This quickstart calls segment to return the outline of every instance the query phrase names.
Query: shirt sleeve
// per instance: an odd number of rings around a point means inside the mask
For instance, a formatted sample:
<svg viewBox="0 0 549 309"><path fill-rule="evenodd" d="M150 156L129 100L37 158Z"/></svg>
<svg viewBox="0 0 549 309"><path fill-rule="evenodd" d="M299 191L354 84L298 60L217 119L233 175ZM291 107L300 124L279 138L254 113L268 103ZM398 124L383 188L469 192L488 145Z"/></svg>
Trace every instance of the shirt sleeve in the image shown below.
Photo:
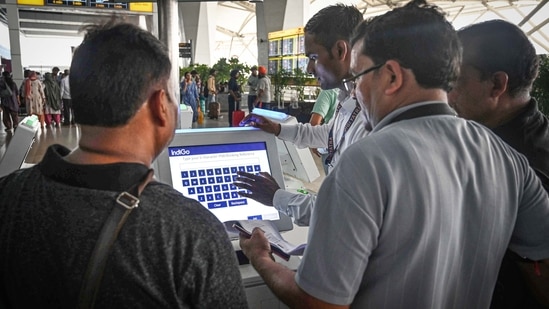
<svg viewBox="0 0 549 309"><path fill-rule="evenodd" d="M515 225L509 246L511 250L524 257L534 260L540 260L549 258L549 223L549 198L539 179L531 168L527 168L526 171L522 197L519 208ZM527 164L525 160L523 164Z"/></svg>
<svg viewBox="0 0 549 309"><path fill-rule="evenodd" d="M316 100L312 110L311 113L316 113L320 115L324 118L326 118L326 116L330 110L331 105L334 104L334 100L337 101L337 94L336 96L334 92L333 95L330 90L322 90L319 94Z"/></svg>
<svg viewBox="0 0 549 309"><path fill-rule="evenodd" d="M319 191L313 215L311 219L308 237L307 247L296 275L296 283L307 293L323 301L340 305L347 305L351 303L359 288L372 251L376 248L384 213L384 203L381 185L368 179L371 175L375 174L375 168L372 163L367 160L363 160L361 149L355 152L353 148L346 151L343 155L345 160L348 164L337 166L325 179Z"/></svg>
<svg viewBox="0 0 549 309"><path fill-rule="evenodd" d="M316 199L316 195L309 194L295 193L289 192L282 189L277 190L273 199L273 204L276 209L284 213L293 218L295 224L299 226L309 226L310 219L313 207Z"/></svg>
<svg viewBox="0 0 549 309"><path fill-rule="evenodd" d="M309 147L313 148L324 147L328 147L328 138L332 123L314 126L313 126L308 123L298 123L296 124L281 124L281 130L278 136L280 139L294 143L298 148L305 148Z"/></svg>

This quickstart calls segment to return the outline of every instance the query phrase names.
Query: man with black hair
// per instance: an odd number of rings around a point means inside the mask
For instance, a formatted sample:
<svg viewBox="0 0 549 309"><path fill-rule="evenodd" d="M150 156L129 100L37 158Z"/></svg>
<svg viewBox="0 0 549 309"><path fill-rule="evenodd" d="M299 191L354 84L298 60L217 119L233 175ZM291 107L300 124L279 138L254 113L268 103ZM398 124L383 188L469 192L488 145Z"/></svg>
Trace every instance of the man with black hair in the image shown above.
<svg viewBox="0 0 549 309"><path fill-rule="evenodd" d="M20 102L19 101L19 95L18 91L17 86L13 80L10 72L4 71L0 80L0 90L4 90L5 96L0 96L0 105L2 112L2 121L5 127L5 132L12 133L11 129L15 130L19 123L18 114Z"/></svg>
<svg viewBox="0 0 549 309"><path fill-rule="evenodd" d="M63 74L59 74L60 70L58 67L53 67L52 70L51 75L52 73L52 78L60 87L60 84L62 77Z"/></svg>
<svg viewBox="0 0 549 309"><path fill-rule="evenodd" d="M412 2L360 24L351 39L351 70L353 77L345 80L363 106L373 127L369 135L349 147L321 186L312 216L307 247L296 274L271 260L269 245L262 231L255 228L250 239L241 238L241 247L274 293L293 308L488 308L501 260L507 247L533 260L549 259L549 197L525 158L515 151L482 125L456 117L454 111L447 105L447 92L458 75L461 57L460 43L456 32L438 7L429 5L421 0Z"/></svg>
<svg viewBox="0 0 549 309"><path fill-rule="evenodd" d="M482 123L520 153L524 154L540 178L545 188L549 191L549 119L538 110L537 101L529 95L539 70L539 60L533 45L523 31L515 25L502 20L493 20L472 25L460 30L458 35L463 46L463 58L458 79L449 95L449 102L461 117ZM492 300L492 308L541 308L525 281L520 269L533 272L536 267L535 263L522 258L509 249L503 260ZM543 269L544 264L536 265L544 275L549 274L549 268ZM549 302L549 291L545 291L545 299Z"/></svg>
<svg viewBox="0 0 549 309"><path fill-rule="evenodd" d="M307 72L315 76L322 89L334 89L338 90L336 111L331 121L322 125L314 126L309 123L287 124L279 124L257 115L251 114L244 118L243 123L249 122L265 131L276 135L281 139L294 143L299 147L323 147L329 151L325 162L329 170L336 165L342 152L353 143L367 135L369 126L367 118L362 112L361 106L342 82L345 78L349 78L350 53L349 36L352 31L363 19L362 14L356 7L338 4L324 8L311 17L304 28L305 36L305 52L308 58ZM259 201L266 205L272 205L279 210L290 215L294 219L294 223L301 226L308 226L316 196L312 194L303 194L299 192L292 192L282 189L271 176L265 173L255 175L243 172L238 172L241 176L235 185L247 190L239 194Z"/></svg>
<svg viewBox="0 0 549 309"><path fill-rule="evenodd" d="M238 82L238 78L240 77L240 73L239 69L234 69L230 71L230 79L228 83L228 113L229 127L233 126L233 111L240 111L241 97L241 86Z"/></svg>
<svg viewBox="0 0 549 309"><path fill-rule="evenodd" d="M215 79L217 71L213 68L209 70L209 75L207 79L207 83L205 87L205 91L207 96L207 103L213 103L217 102L217 97L216 99L217 92L216 79Z"/></svg>
<svg viewBox="0 0 549 309"><path fill-rule="evenodd" d="M71 95L70 71L69 69L65 69L61 79L60 84L61 97L63 104L63 125L68 126L75 123L74 117L73 102Z"/></svg>
<svg viewBox="0 0 549 309"><path fill-rule="evenodd" d="M75 51L71 65L71 90L75 120L79 124L81 133L77 148L72 151L60 145L51 146L40 163L34 167L11 174L0 180L0 308L39 308L76 308L81 299L79 295L88 264L102 227L115 207L121 208L119 194L139 184L150 172L151 163L173 138L177 122L178 101L174 96L170 59L167 48L150 33L135 25L113 21L106 24L88 27L83 42ZM247 304L234 251L223 225L197 201L186 198L170 186L152 180L139 195L139 206L129 214L108 256L95 301L95 308L246 308Z"/></svg>
<svg viewBox="0 0 549 309"><path fill-rule="evenodd" d="M248 110L250 114L252 112L254 107L254 103L257 97L258 72L258 67L255 65L250 68L251 73L247 80L247 84L249 87L248 100L247 105L248 103Z"/></svg>

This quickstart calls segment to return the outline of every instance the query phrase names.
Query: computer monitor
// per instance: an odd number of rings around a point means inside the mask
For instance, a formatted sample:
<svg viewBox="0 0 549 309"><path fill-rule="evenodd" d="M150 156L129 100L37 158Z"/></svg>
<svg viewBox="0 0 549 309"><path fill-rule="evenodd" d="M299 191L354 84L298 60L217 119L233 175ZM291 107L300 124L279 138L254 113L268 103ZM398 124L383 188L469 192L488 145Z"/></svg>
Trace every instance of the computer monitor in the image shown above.
<svg viewBox="0 0 549 309"><path fill-rule="evenodd" d="M38 120L37 116L27 116L19 124L15 132L8 145L3 157L0 160L0 177L5 176L21 168L35 139L35 136L40 124Z"/></svg>
<svg viewBox="0 0 549 309"><path fill-rule="evenodd" d="M276 139L273 135L251 127L233 127L231 128L218 128L177 130L173 139L168 147L159 155L154 164L156 179L172 186L184 195L198 201L229 228L232 221L261 219L273 221L280 231L292 230L293 226L290 218L273 207L264 205L254 200L237 195L242 190L232 184L237 176L238 170L254 173L263 171L271 174L280 186L284 188L284 180L278 154ZM229 236L237 236L236 230L228 228Z"/></svg>
<svg viewBox="0 0 549 309"><path fill-rule="evenodd" d="M312 182L320 176L319 170L312 156L311 151L307 148L298 148L294 143L277 139L279 155L283 170L284 175L290 176L304 182ZM280 112L258 108L254 108L253 113L266 117L276 122L287 124L293 124L297 123L297 119L293 116ZM290 180L286 178L287 187L293 187L297 185L291 184Z"/></svg>

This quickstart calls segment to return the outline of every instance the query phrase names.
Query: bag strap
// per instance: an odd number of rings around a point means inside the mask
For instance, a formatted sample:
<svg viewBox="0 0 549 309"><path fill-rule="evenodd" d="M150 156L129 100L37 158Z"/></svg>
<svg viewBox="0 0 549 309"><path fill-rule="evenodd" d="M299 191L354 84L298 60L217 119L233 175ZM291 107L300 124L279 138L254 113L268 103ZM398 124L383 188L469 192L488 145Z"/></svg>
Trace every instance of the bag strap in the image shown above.
<svg viewBox="0 0 549 309"><path fill-rule="evenodd" d="M139 202L139 197L146 186L152 179L154 172L151 168L146 175L137 183L133 185L127 190L119 194L115 200L115 204L110 214L102 228L88 264L80 291L78 302L78 308L93 308L98 291L109 254L118 235L132 210L138 206Z"/></svg>

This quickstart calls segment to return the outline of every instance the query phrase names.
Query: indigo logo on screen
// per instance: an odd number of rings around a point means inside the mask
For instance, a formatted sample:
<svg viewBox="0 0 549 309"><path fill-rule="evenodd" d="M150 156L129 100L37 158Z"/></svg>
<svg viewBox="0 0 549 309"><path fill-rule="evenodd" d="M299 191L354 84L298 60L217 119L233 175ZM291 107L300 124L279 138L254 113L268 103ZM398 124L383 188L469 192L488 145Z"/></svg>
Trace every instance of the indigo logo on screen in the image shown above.
<svg viewBox="0 0 549 309"><path fill-rule="evenodd" d="M182 156L189 155L191 151L184 148L178 148L176 149L170 149L170 156Z"/></svg>

